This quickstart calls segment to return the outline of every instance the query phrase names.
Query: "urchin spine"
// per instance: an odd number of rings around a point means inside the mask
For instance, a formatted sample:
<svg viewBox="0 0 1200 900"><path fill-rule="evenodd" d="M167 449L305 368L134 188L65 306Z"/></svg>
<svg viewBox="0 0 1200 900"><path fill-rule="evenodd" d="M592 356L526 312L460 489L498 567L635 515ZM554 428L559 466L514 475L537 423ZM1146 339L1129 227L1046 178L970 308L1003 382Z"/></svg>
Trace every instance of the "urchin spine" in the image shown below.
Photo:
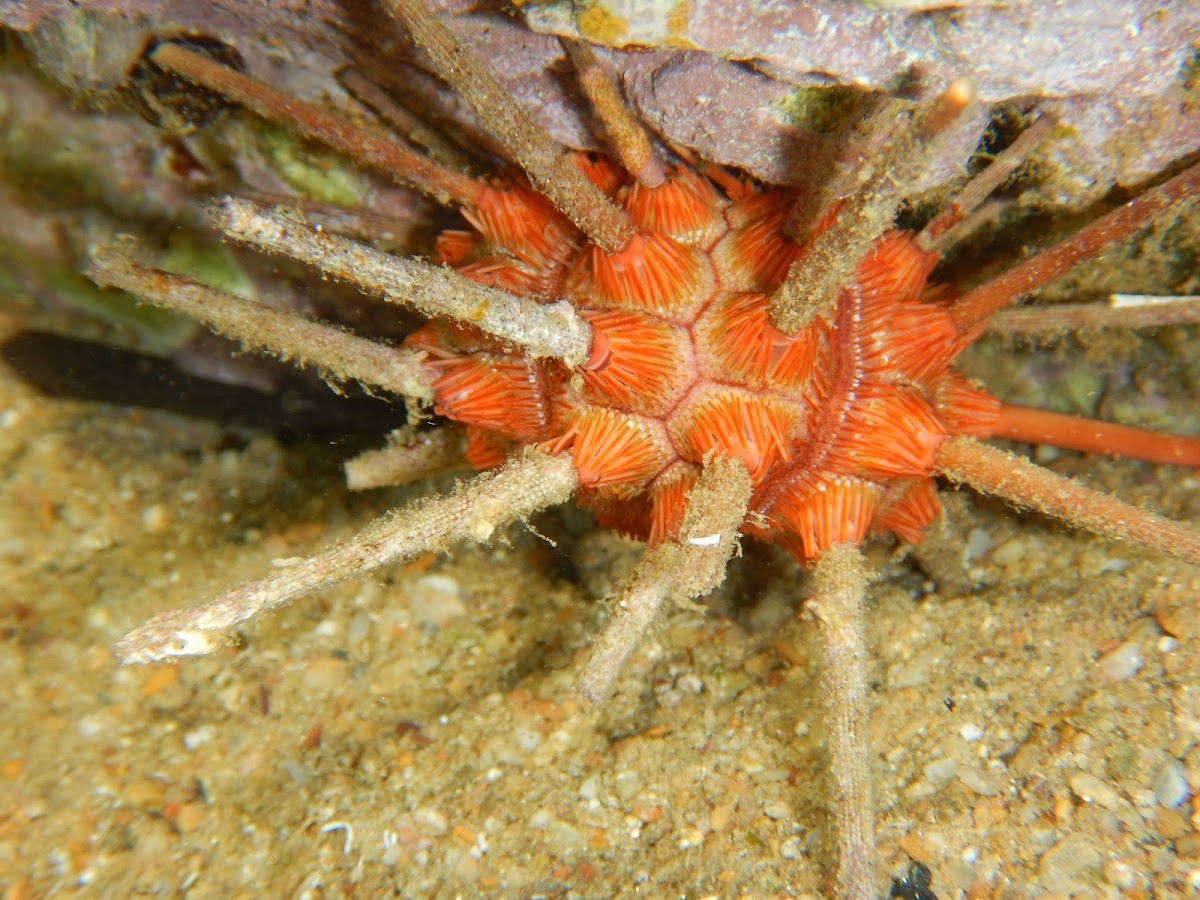
<svg viewBox="0 0 1200 900"><path fill-rule="evenodd" d="M302 133L348 155L363 165L386 173L396 179L415 186L441 201L471 204L483 188L476 180L454 169L435 162L414 149L362 129L339 117L292 97L177 44L163 42L150 53L154 63L190 80L210 87L268 119L294 127Z"/></svg>
<svg viewBox="0 0 1200 900"><path fill-rule="evenodd" d="M849 544L836 544L821 554L814 572L814 590L805 607L819 622L823 659L820 693L827 733L826 743L831 759L830 776L833 786L832 811L839 858L838 881L840 898L872 898L878 896L873 796L868 736L869 710L867 692L864 602L868 572L861 551Z"/></svg>
<svg viewBox="0 0 1200 900"><path fill-rule="evenodd" d="M461 46L452 34L420 0L388 0L387 6L410 33L414 41L428 56L435 70L474 110L479 121L508 151L537 188L597 246L608 253L616 253L628 245L635 232L630 220L577 167L566 150L535 124L527 112L499 83L490 71Z"/></svg>
<svg viewBox="0 0 1200 900"><path fill-rule="evenodd" d="M234 589L203 605L160 614L122 639L114 650L123 663L145 663L211 653L225 643L224 635L232 628L260 614L385 565L428 552L445 551L464 537L485 543L498 529L546 508L566 501L577 487L578 477L569 456L550 456L530 447L497 471L476 476L450 494L419 502L376 519L348 540L314 556L295 562L260 580Z"/></svg>
<svg viewBox="0 0 1200 900"><path fill-rule="evenodd" d="M964 80L953 81L942 94L917 109L912 119L900 118L886 125L881 120L898 115L893 106L885 106L866 128L864 141L878 141L882 134L889 138L883 148L859 148L859 153L870 162L868 177L845 198L831 198L831 210L836 210L832 223L822 231L815 231L819 218L814 215L806 225L813 236L802 256L792 264L787 277L771 297L770 310L772 325L789 335L811 323L817 315L833 307L844 287L853 279L855 266L893 224L896 211L915 179L923 174L940 138L971 104L974 94L972 86ZM792 240L806 241L811 234L794 233ZM793 221L791 227L803 227Z"/></svg>
<svg viewBox="0 0 1200 900"><path fill-rule="evenodd" d="M1200 530L1146 511L1077 483L1020 457L959 435L943 442L936 455L935 464L937 471L953 481L965 484L985 494L1006 499L1024 508L1033 509L1074 526L1114 539L1121 540L1195 564L1200 562Z"/></svg>
<svg viewBox="0 0 1200 900"><path fill-rule="evenodd" d="M386 446L363 452L345 462L344 467L347 488L355 491L375 488L405 485L441 472L461 468L467 464L465 457L466 439L461 429L452 425L427 428L406 425L389 433Z"/></svg>
<svg viewBox="0 0 1200 900"><path fill-rule="evenodd" d="M687 602L711 592L721 581L728 561L737 549L737 540L751 494L752 484L749 473L743 463L728 457L717 457L707 464L687 497L687 506L678 541L668 541L646 551L618 605L618 611L596 643L576 685L582 694L593 702L602 702L611 694L614 683L629 656L665 601Z"/></svg>
<svg viewBox="0 0 1200 900"><path fill-rule="evenodd" d="M337 382L357 381L367 386L382 388L396 395L423 401L433 400L433 386L423 366L423 353L395 348L350 334L338 328L197 283L183 277L138 262L133 255L137 248L128 241L105 245L94 250L86 274L99 286L118 288L154 305L186 314L208 326L213 331L238 341L248 349L261 349L299 365L316 367L325 376Z"/></svg>
<svg viewBox="0 0 1200 900"><path fill-rule="evenodd" d="M545 304L477 283L448 268L390 254L315 227L296 210L285 207L265 208L246 200L227 196L210 208L214 225L229 237L268 252L302 260L329 276L354 283L366 292L388 302L410 306L431 317L447 317L481 329L533 357L562 359L570 368L585 363L591 348L591 329L568 301Z"/></svg>

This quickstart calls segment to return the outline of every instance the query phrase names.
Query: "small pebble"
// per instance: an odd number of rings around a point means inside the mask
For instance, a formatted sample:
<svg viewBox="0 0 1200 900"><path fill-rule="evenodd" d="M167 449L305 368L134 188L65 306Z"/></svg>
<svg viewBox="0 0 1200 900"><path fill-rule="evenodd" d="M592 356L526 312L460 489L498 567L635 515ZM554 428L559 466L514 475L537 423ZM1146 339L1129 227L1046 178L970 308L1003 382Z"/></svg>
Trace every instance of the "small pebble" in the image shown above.
<svg viewBox="0 0 1200 900"><path fill-rule="evenodd" d="M1084 889L1090 879L1089 870L1099 870L1104 860L1101 850L1094 845L1090 837L1082 834L1072 834L1057 843L1041 856L1038 867L1039 880L1043 889L1068 893Z"/></svg>
<svg viewBox="0 0 1200 900"><path fill-rule="evenodd" d="M207 811L204 805L198 802L189 802L181 805L175 820L175 824L183 834L187 834L195 831L204 821L207 815Z"/></svg>
<svg viewBox="0 0 1200 900"><path fill-rule="evenodd" d="M351 619L346 631L346 642L352 646L356 646L362 643L370 633L372 625L370 616L366 613L361 611L355 614Z"/></svg>
<svg viewBox="0 0 1200 900"><path fill-rule="evenodd" d="M423 833L433 836L442 836L449 830L449 823L445 814L437 809L428 806L416 809L413 814L413 819Z"/></svg>
<svg viewBox="0 0 1200 900"><path fill-rule="evenodd" d="M1161 592L1155 602L1153 614L1159 627L1170 636L1181 639L1194 637L1200 633L1200 607L1197 603L1193 591L1168 589Z"/></svg>
<svg viewBox="0 0 1200 900"><path fill-rule="evenodd" d="M976 725L971 723L967 723L960 727L959 731L964 740L970 743L978 740L983 737L984 731Z"/></svg>
<svg viewBox="0 0 1200 900"><path fill-rule="evenodd" d="M1155 782L1155 795L1159 804L1166 809L1176 809L1189 797L1189 788L1185 768L1182 762L1173 758L1168 758L1164 763L1159 772Z"/></svg>
<svg viewBox="0 0 1200 900"><path fill-rule="evenodd" d="M179 666L167 664L155 667L150 670L150 676L143 682L140 693L145 697L150 697L163 691L176 683L179 678Z"/></svg>
<svg viewBox="0 0 1200 900"><path fill-rule="evenodd" d="M1175 841L1175 851L1178 856L1189 859L1196 859L1200 858L1200 833L1196 832L1192 832Z"/></svg>
<svg viewBox="0 0 1200 900"><path fill-rule="evenodd" d="M305 690L316 693L327 693L343 689L349 675L349 664L344 660L332 656L314 660L305 666L301 681Z"/></svg>
<svg viewBox="0 0 1200 900"><path fill-rule="evenodd" d="M571 853L586 845L586 836L571 824L561 820L556 820L547 827L546 836L547 843L553 848L564 853Z"/></svg>
<svg viewBox="0 0 1200 900"><path fill-rule="evenodd" d="M94 738L106 734L110 727L106 716L100 713L82 716L76 721L76 727L80 736L85 739Z"/></svg>
<svg viewBox="0 0 1200 900"><path fill-rule="evenodd" d="M925 777L928 781L935 783L939 783L947 781L953 777L957 769L957 763L949 758L942 758L933 761L925 765L922 770Z"/></svg>
<svg viewBox="0 0 1200 900"><path fill-rule="evenodd" d="M894 689L917 687L927 684L931 680L934 668L942 662L942 652L938 649L930 649L918 654L909 660L895 664L889 667L888 676L889 686Z"/></svg>
<svg viewBox="0 0 1200 900"><path fill-rule="evenodd" d="M1144 659L1139 641L1124 643L1100 657L1096 664L1096 671L1100 678L1110 683L1117 683L1125 681L1137 674L1144 665Z"/></svg>
<svg viewBox="0 0 1200 900"><path fill-rule="evenodd" d="M142 525L149 533L161 533L169 527L171 519L166 507L162 504L154 504L142 510Z"/></svg>
<svg viewBox="0 0 1200 900"><path fill-rule="evenodd" d="M976 769L963 764L956 769L956 775L963 784L975 793L982 796L995 796L1003 791L1005 780L1002 776L995 772Z"/></svg>
<svg viewBox="0 0 1200 900"><path fill-rule="evenodd" d="M204 725L191 730L184 734L182 740L186 749L190 750L194 750L209 742L215 734L215 728L211 725Z"/></svg>
<svg viewBox="0 0 1200 900"><path fill-rule="evenodd" d="M525 754L531 753L539 747L542 741L542 736L537 732L527 727L522 726L517 728L513 731L511 736L516 746Z"/></svg>
<svg viewBox="0 0 1200 900"><path fill-rule="evenodd" d="M628 801L638 794L641 787L641 779L639 773L633 770L626 770L618 773L615 779L615 787L617 795L622 801Z"/></svg>
<svg viewBox="0 0 1200 900"><path fill-rule="evenodd" d="M1026 537L1016 537L1005 541L994 550L990 560L997 565L1008 567L1020 564L1029 554L1031 549Z"/></svg>
<svg viewBox="0 0 1200 900"><path fill-rule="evenodd" d="M968 533L966 541L966 554L968 562L979 560L990 550L994 543L992 537L986 530L979 528L973 528Z"/></svg>
<svg viewBox="0 0 1200 900"><path fill-rule="evenodd" d="M1169 840L1176 840L1188 834L1191 829L1184 817L1178 810L1165 809L1159 808L1154 818L1154 826L1160 837Z"/></svg>
<svg viewBox="0 0 1200 900"><path fill-rule="evenodd" d="M1104 863L1103 872L1105 880L1110 884L1124 890L1131 890L1138 886L1142 878L1136 870L1129 864L1120 860L1110 859Z"/></svg>
<svg viewBox="0 0 1200 900"><path fill-rule="evenodd" d="M724 830L730 823L734 811L731 803L720 804L713 808L710 814L710 826L713 831L718 832Z"/></svg>
<svg viewBox="0 0 1200 900"><path fill-rule="evenodd" d="M793 816L793 812L792 808L787 802L780 800L776 800L767 803L763 806L762 811L767 817L774 821L778 821L788 819Z"/></svg>
<svg viewBox="0 0 1200 900"><path fill-rule="evenodd" d="M1058 459L1062 454L1058 448L1047 445L1039 445L1034 450L1033 457L1034 461L1042 465L1046 465Z"/></svg>
<svg viewBox="0 0 1200 900"><path fill-rule="evenodd" d="M787 859L794 859L798 857L802 854L802 842L799 836L795 836L788 839L781 844L779 848L779 853L782 858Z"/></svg>
<svg viewBox="0 0 1200 900"><path fill-rule="evenodd" d="M1086 803L1094 803L1106 809L1116 809L1120 803L1120 794L1105 781L1094 775L1081 772L1072 776L1069 781L1070 788L1074 794Z"/></svg>
<svg viewBox="0 0 1200 900"><path fill-rule="evenodd" d="M461 595L461 590L456 580L448 576L435 574L420 577L409 595L409 608L415 620L426 626L441 627L455 618L466 615L467 609Z"/></svg>
<svg viewBox="0 0 1200 900"><path fill-rule="evenodd" d="M121 798L126 804L142 810L159 810L166 802L166 785L161 779L145 777L132 782L122 793Z"/></svg>
<svg viewBox="0 0 1200 900"><path fill-rule="evenodd" d="M314 631L316 635L326 638L337 638L341 633L342 627L340 622L334 619L327 618L318 623Z"/></svg>
<svg viewBox="0 0 1200 900"><path fill-rule="evenodd" d="M743 670L725 671L720 676L710 677L705 686L716 697L722 702L730 702L753 683L752 679Z"/></svg>

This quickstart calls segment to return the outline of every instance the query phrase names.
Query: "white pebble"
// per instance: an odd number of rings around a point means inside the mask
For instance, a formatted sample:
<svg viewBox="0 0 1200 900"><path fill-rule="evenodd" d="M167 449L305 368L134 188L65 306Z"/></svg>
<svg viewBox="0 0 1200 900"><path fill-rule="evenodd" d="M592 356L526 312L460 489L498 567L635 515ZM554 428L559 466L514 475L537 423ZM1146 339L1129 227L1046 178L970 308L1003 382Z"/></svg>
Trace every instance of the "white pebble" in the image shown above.
<svg viewBox="0 0 1200 900"><path fill-rule="evenodd" d="M912 687L918 687L927 684L931 679L933 671L943 663L942 652L937 648L930 648L906 661L895 663L888 669L888 682L890 687L897 689Z"/></svg>
<svg viewBox="0 0 1200 900"><path fill-rule="evenodd" d="M778 821L791 818L793 814L792 808L787 802L780 800L775 800L769 802L763 806L762 811L768 818L774 821Z"/></svg>
<svg viewBox="0 0 1200 900"><path fill-rule="evenodd" d="M340 633L342 628L341 623L333 619L324 619L315 627L315 632L319 637L336 638Z"/></svg>
<svg viewBox="0 0 1200 900"><path fill-rule="evenodd" d="M1042 888L1065 894L1084 891L1090 872L1101 868L1104 858L1101 849L1093 845L1085 835L1073 834L1065 837L1039 858L1038 873Z"/></svg>
<svg viewBox="0 0 1200 900"><path fill-rule="evenodd" d="M1117 683L1125 681L1137 674L1144 665L1144 659L1139 642L1134 641L1124 643L1100 657L1096 665L1097 672L1102 679L1111 683Z"/></svg>
<svg viewBox="0 0 1200 900"><path fill-rule="evenodd" d="M77 720L76 727L79 735L84 738L93 738L105 733L108 729L108 724L104 715L98 713L81 717Z"/></svg>
<svg viewBox="0 0 1200 900"><path fill-rule="evenodd" d="M1082 772L1074 774L1069 780L1069 784L1073 793L1086 803L1094 803L1106 809L1115 809L1120 803L1120 794L1106 782L1098 777L1089 773Z"/></svg>
<svg viewBox="0 0 1200 900"><path fill-rule="evenodd" d="M1008 567L1014 565L1018 565L1026 558L1030 551L1030 544L1024 537L1015 537L1005 541L994 549L990 560L997 565Z"/></svg>
<svg viewBox="0 0 1200 900"><path fill-rule="evenodd" d="M1034 461L1042 465L1046 465L1058 459L1061 455L1061 451L1057 448L1047 445L1039 445L1034 450L1033 457Z"/></svg>
<svg viewBox="0 0 1200 900"><path fill-rule="evenodd" d="M976 741L983 737L984 731L979 727L972 723L968 723L961 726L959 730L963 739L969 743Z"/></svg>
<svg viewBox="0 0 1200 900"><path fill-rule="evenodd" d="M215 728L211 725L204 725L187 732L183 735L182 741L186 749L190 750L194 750L210 741L215 734Z"/></svg>
<svg viewBox="0 0 1200 900"><path fill-rule="evenodd" d="M629 801L640 791L641 783L640 775L636 771L630 770L624 770L617 774L615 781L617 795L624 801Z"/></svg>
<svg viewBox="0 0 1200 900"><path fill-rule="evenodd" d="M954 760L947 758L941 758L931 762L924 766L923 773L928 781L935 783L939 783L947 781L955 775L958 765Z"/></svg>
<svg viewBox="0 0 1200 900"><path fill-rule="evenodd" d="M957 767L955 774L964 785L975 793L984 796L994 796L999 794L1003 791L1005 784L1005 777L998 772L979 770L964 764Z"/></svg>
<svg viewBox="0 0 1200 900"><path fill-rule="evenodd" d="M461 596L461 590L456 580L448 576L436 574L424 576L417 580L409 595L409 608L414 618L423 625L441 628L448 622L467 613L467 608Z"/></svg>
<svg viewBox="0 0 1200 900"><path fill-rule="evenodd" d="M781 844L779 848L779 853L782 858L787 859L794 859L798 857L802 854L802 843L800 837L795 836L788 839Z"/></svg>
<svg viewBox="0 0 1200 900"><path fill-rule="evenodd" d="M1157 801L1155 793L1148 789L1137 787L1132 787L1128 792L1131 800L1136 807L1143 809L1147 809L1154 806Z"/></svg>
<svg viewBox="0 0 1200 900"><path fill-rule="evenodd" d="M526 753L531 753L539 747L542 741L541 735L531 729L524 727L518 727L513 731L512 736L514 742L519 749Z"/></svg>
<svg viewBox="0 0 1200 900"><path fill-rule="evenodd" d="M569 823L561 820L556 820L547 827L546 839L552 848L564 853L570 853L579 850L584 844L586 840L585 834Z"/></svg>
<svg viewBox="0 0 1200 900"><path fill-rule="evenodd" d="M966 558L968 562L978 560L984 556L991 548L994 542L990 534L982 528L973 528L968 533L966 541Z"/></svg>
<svg viewBox="0 0 1200 900"><path fill-rule="evenodd" d="M165 530L170 524L171 518L164 504L153 504L142 511L141 519L143 527L151 533L159 533Z"/></svg>
<svg viewBox="0 0 1200 900"><path fill-rule="evenodd" d="M356 646L362 643L370 633L371 629L371 618L367 613L360 611L355 614L351 619L346 631L346 640L351 646Z"/></svg>
<svg viewBox="0 0 1200 900"><path fill-rule="evenodd" d="M420 807L413 812L413 820L419 826L421 831L432 836L440 836L445 834L449 828L448 820L445 814L436 808L428 807Z"/></svg>
<svg viewBox="0 0 1200 900"><path fill-rule="evenodd" d="M1180 761L1174 758L1168 758L1160 770L1155 783L1155 795L1159 804L1166 809L1175 809L1182 805L1189 795L1189 789L1185 767Z"/></svg>
<svg viewBox="0 0 1200 900"><path fill-rule="evenodd" d="M1138 886L1141 879L1138 872L1129 864L1120 860L1110 859L1104 863L1103 870L1104 877L1106 882L1124 890L1131 890Z"/></svg>

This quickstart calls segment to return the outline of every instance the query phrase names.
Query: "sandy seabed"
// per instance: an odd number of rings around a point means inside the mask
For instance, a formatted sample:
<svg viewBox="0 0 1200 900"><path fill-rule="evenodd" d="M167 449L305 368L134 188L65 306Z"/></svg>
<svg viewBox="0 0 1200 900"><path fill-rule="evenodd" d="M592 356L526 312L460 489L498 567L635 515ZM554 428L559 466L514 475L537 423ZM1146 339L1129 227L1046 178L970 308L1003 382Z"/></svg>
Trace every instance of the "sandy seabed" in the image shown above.
<svg viewBox="0 0 1200 900"><path fill-rule="evenodd" d="M592 710L573 691L573 680L611 597L637 556L638 546L593 528L573 510L552 512L533 523L557 548L522 528L508 542L390 568L248 625L237 647L183 664L119 668L110 650L116 638L158 610L200 600L289 558L310 554L430 485L354 496L341 488L337 448L309 443L286 447L267 435L233 442L218 426L159 412L47 399L0 368L0 680L0 885L5 897L185 895L189 897L823 897L831 887L822 727L816 696L815 625L797 614L806 576L770 548L749 547L704 613L674 609L637 652L611 703ZM916 860L930 867L936 897L1171 897L1200 889L1200 637L1200 571L1063 528L967 494L949 494L946 524L915 558L880 545L869 552L882 574L871 590L872 745L882 859L893 876ZM1180 519L1200 520L1200 481L1188 471L1049 454L1052 467ZM1195 386L1164 385L1163 407L1195 411ZM996 374L1007 350L983 346L975 363Z"/></svg>

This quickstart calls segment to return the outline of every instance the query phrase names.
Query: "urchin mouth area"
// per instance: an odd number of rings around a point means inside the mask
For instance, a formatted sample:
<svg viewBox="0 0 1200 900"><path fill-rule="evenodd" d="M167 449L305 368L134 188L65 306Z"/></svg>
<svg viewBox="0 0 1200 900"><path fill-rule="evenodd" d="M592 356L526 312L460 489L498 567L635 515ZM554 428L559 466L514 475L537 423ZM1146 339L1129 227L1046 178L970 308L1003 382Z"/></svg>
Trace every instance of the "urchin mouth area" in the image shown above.
<svg viewBox="0 0 1200 900"><path fill-rule="evenodd" d="M445 234L438 265L396 257L315 226L297 211L230 196L213 204L212 223L230 239L297 260L386 301L411 305L435 321L395 348L289 313L278 313L139 262L136 249L121 243L97 248L89 274L96 281L188 313L243 343L433 408L463 427L435 446L488 470L448 494L387 514L346 541L200 606L158 616L120 641L116 652L127 663L211 652L224 632L261 613L381 566L469 539L485 543L506 526L575 495L605 525L647 539L650 545L582 673L580 687L594 701L610 695L630 652L663 603L700 597L718 584L742 533L777 543L815 571L817 593L809 605L820 625L829 673L822 697L830 723L842 896L870 896L878 890L868 764L862 609L867 573L859 548L871 533L890 531L913 542L941 512L934 480L940 475L1091 530L1200 563L1200 533L1094 492L980 442L998 435L1200 466L1200 440L1039 414L1002 404L956 372L955 357L989 327L1005 327L1003 308L1200 193L1200 165L1186 170L1043 253L955 299L927 281L949 234L969 220L999 179L1048 136L1051 122L1043 119L917 236L893 228L896 210L948 126L972 101L969 87L959 82L906 117L881 114L847 158L875 152L870 170L850 195L800 198L727 173L711 176L660 160L646 131L622 108L617 87L590 53L572 54L621 167L568 153L554 144L417 0L392 0L388 6L529 178L490 183L370 133L168 42L153 50L154 61L461 208L474 231ZM370 462L367 484L420 476L417 441L401 440Z"/></svg>

